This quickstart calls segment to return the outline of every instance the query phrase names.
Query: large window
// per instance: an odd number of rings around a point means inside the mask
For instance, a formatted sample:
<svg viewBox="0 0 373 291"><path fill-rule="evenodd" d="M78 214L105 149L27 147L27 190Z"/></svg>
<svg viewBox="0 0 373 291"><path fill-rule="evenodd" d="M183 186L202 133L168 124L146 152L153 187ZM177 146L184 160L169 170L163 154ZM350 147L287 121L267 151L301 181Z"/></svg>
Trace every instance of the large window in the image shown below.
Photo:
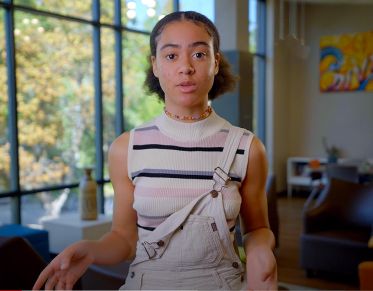
<svg viewBox="0 0 373 291"><path fill-rule="evenodd" d="M149 96L143 89L148 53L148 36L157 19L173 10L174 1L168 0L137 1L133 0L89 0L81 1L59 0L40 1L36 0L16 0L12 1L0 1L0 223L21 222L25 224L39 223L42 217L78 210L78 184L84 168L91 167L98 183L102 211L111 209L113 191L109 181L107 158L109 145L120 133L144 122L159 114L163 107L154 96Z"/></svg>
<svg viewBox="0 0 373 291"><path fill-rule="evenodd" d="M8 138L8 104L6 64L6 58L7 56L5 44L5 38L4 21L5 19L4 10L0 10L0 193L2 192L9 191L11 187L10 184L10 144ZM0 199L0 222L10 222L11 218L10 213L10 200L7 196L7 198Z"/></svg>
<svg viewBox="0 0 373 291"><path fill-rule="evenodd" d="M179 10L184 11L188 11L193 10L191 11L196 11L203 14L209 18L210 20L214 21L215 17L214 11L215 7L214 1L215 2L216 0L193 1L188 0L180 0L179 2L178 0L179 6Z"/></svg>
<svg viewBox="0 0 373 291"><path fill-rule="evenodd" d="M126 23L127 27L132 29L139 30L150 30L161 17L173 10L173 0L133 0L129 1L127 0L123 6L122 9L123 12L122 15L123 22Z"/></svg>
<svg viewBox="0 0 373 291"><path fill-rule="evenodd" d="M32 14L15 11L15 30L17 93L18 125L20 181L22 191L58 184L69 184L77 181L79 166L95 166L94 127L93 64L92 29L90 25L66 21L48 17L39 17Z"/></svg>
<svg viewBox="0 0 373 291"><path fill-rule="evenodd" d="M254 77L253 84L254 88L253 113L253 129L260 139L265 143L265 130L266 94L265 88L266 78L265 70L266 56L266 45L265 41L266 35L266 17L265 8L266 10L265 0L249 0L249 50L253 55L253 67Z"/></svg>

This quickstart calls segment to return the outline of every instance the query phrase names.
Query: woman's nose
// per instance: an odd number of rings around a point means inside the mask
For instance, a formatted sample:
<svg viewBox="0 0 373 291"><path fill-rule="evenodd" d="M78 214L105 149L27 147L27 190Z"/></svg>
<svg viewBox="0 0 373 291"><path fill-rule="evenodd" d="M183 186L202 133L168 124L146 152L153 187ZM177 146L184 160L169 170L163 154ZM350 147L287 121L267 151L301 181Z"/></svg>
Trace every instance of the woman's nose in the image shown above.
<svg viewBox="0 0 373 291"><path fill-rule="evenodd" d="M195 71L194 67L188 58L186 58L181 61L181 62L179 70L179 73L184 74L193 74Z"/></svg>

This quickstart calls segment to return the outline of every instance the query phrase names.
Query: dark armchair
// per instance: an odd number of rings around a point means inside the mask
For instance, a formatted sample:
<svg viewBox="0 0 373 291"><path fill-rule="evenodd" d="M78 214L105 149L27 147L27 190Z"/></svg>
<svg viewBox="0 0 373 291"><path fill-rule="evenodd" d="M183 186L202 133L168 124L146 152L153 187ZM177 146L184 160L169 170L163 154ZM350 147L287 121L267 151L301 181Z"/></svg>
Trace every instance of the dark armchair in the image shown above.
<svg viewBox="0 0 373 291"><path fill-rule="evenodd" d="M373 184L365 185L345 181L332 178L319 195L314 202L312 195L306 201L303 212L303 230L300 241L300 250L301 266L306 270L307 275L328 274L332 274L350 278L356 281L358 277L358 266L360 262L373 260L373 249L368 248L368 242L371 235L373 223Z"/></svg>
<svg viewBox="0 0 373 291"><path fill-rule="evenodd" d="M47 264L42 257L35 251L28 241L20 237L0 237L0 289L3 290L7 289L10 290L30 290L32 287L39 274Z"/></svg>

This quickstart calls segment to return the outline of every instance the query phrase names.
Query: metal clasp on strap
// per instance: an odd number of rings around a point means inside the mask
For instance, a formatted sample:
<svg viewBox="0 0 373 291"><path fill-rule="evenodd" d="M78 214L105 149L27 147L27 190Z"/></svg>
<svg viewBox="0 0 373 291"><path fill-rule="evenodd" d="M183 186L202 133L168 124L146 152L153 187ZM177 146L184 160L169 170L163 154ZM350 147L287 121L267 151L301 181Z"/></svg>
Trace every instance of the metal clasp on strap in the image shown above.
<svg viewBox="0 0 373 291"><path fill-rule="evenodd" d="M226 186L231 179L227 173L220 167L216 167L214 170L213 178L215 182L213 186L213 189L217 190L219 192ZM216 187L219 186L219 188Z"/></svg>
<svg viewBox="0 0 373 291"><path fill-rule="evenodd" d="M141 243L143 246L149 258L150 259L154 258L157 254L155 247L152 244L154 243L150 243L146 241L145 241Z"/></svg>

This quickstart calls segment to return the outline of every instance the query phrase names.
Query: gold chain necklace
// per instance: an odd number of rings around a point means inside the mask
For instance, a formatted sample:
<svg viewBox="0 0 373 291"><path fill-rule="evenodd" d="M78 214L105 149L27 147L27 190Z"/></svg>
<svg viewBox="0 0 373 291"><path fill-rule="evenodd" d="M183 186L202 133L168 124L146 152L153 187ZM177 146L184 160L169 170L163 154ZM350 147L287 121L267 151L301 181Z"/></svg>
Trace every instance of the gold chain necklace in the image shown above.
<svg viewBox="0 0 373 291"><path fill-rule="evenodd" d="M208 107L204 112L199 115L190 115L182 116L175 114L172 113L166 110L168 109L164 108L164 111L166 115L173 119L184 121L198 121L202 120L206 118L211 114L212 110L212 109L209 105Z"/></svg>

